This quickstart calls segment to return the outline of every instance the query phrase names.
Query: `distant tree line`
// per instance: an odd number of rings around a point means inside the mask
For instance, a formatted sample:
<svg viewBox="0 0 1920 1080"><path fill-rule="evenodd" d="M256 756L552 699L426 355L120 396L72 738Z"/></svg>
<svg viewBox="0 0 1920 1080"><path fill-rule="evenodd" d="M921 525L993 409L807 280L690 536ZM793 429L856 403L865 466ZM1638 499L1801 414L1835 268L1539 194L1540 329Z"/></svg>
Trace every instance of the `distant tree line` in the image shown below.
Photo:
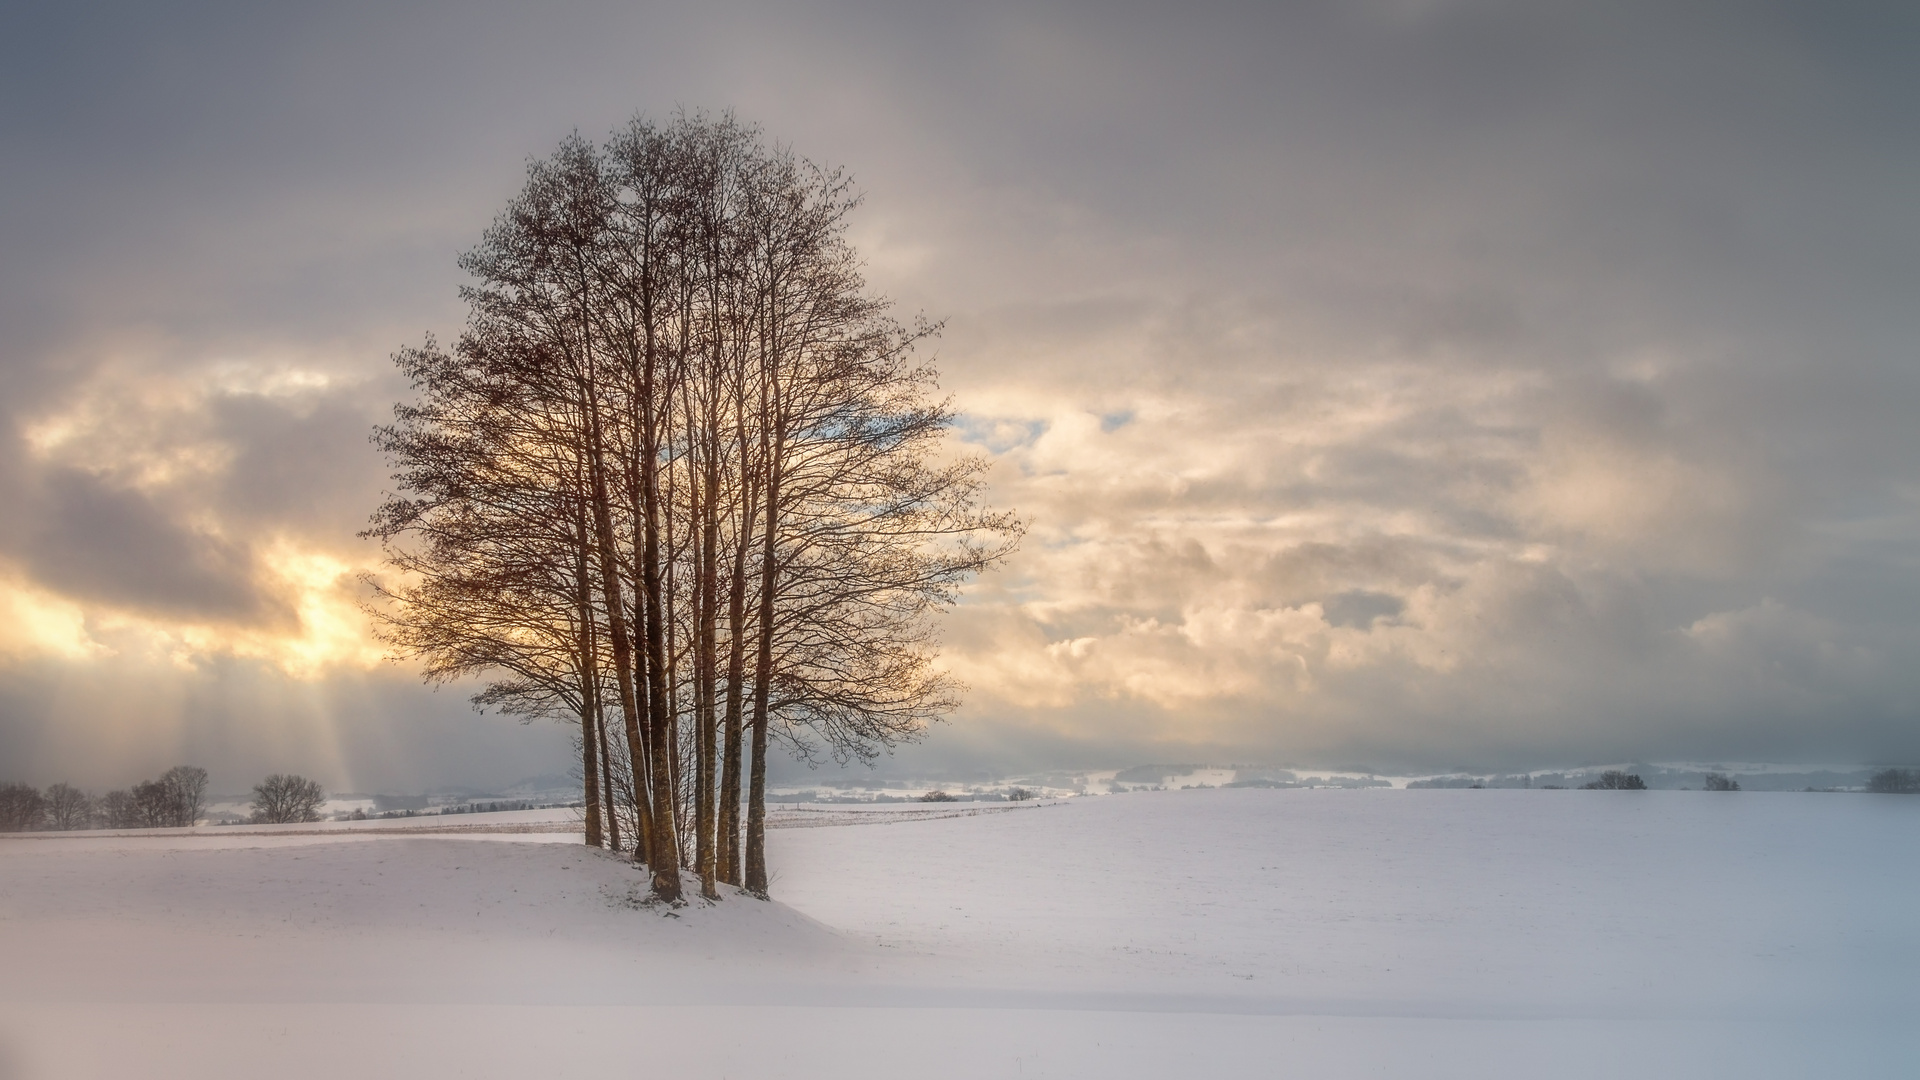
<svg viewBox="0 0 1920 1080"><path fill-rule="evenodd" d="M0 831L155 828L192 826L199 820L204 809L208 778L205 768L181 765L170 769L159 778L135 784L130 789L116 790L96 798L66 782L53 784L44 793L25 783L0 784Z"/></svg>
<svg viewBox="0 0 1920 1080"><path fill-rule="evenodd" d="M1532 788L1537 786L1544 790L1564 790L1571 780L1563 773L1546 773L1539 776L1529 773L1506 776L1477 777L1468 775L1442 776L1410 781L1405 786L1410 789L1453 788ZM1650 786L1639 773L1622 770L1605 770L1591 780L1575 786L1587 790L1647 790ZM1701 790L1721 792L1742 790L1739 780L1719 772L1701 773Z"/></svg>
<svg viewBox="0 0 1920 1080"><path fill-rule="evenodd" d="M1619 770L1606 770L1595 780L1582 785L1582 789L1597 790L1646 790L1647 786L1641 776Z"/></svg>
<svg viewBox="0 0 1920 1080"><path fill-rule="evenodd" d="M170 769L160 777L95 797L68 783L55 783L43 792L25 783L0 783L0 832L51 830L178 828L198 825L206 808L208 774L204 768L182 765ZM296 775L273 774L254 787L251 820L257 824L318 821L326 796L318 783Z"/></svg>
<svg viewBox="0 0 1920 1080"><path fill-rule="evenodd" d="M1894 794L1920 794L1920 769L1888 768L1877 772L1870 778L1867 787L1868 791L1875 793Z"/></svg>
<svg viewBox="0 0 1920 1080"><path fill-rule="evenodd" d="M937 328L897 323L867 290L846 229L858 199L843 174L811 165L729 117L683 116L663 125L637 119L600 146L575 137L530 166L526 183L460 264L476 281L464 290L468 327L449 350L429 341L394 358L416 393L374 437L394 467L396 489L375 512L367 534L383 542L392 576L376 582L375 616L397 653L419 659L430 682L485 677L475 705L578 725L586 844L628 851L649 869L656 898L679 899L682 867L695 872L705 897L727 882L764 897L766 766L773 743L799 756L870 760L955 704L957 687L934 667L933 615L954 601L961 583L1012 550L1020 523L978 505L985 462L952 454L945 441L953 416L916 351Z"/></svg>

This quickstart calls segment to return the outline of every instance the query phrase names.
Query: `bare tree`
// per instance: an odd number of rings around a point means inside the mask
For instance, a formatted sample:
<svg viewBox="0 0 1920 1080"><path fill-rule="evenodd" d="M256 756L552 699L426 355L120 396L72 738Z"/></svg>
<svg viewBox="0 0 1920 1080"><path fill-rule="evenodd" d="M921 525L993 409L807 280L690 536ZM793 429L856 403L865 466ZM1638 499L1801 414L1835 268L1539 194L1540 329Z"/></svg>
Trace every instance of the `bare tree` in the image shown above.
<svg viewBox="0 0 1920 1080"><path fill-rule="evenodd" d="M95 810L96 820L101 826L111 829L127 829L140 827L143 823L138 802L129 790L115 790L98 799Z"/></svg>
<svg viewBox="0 0 1920 1080"><path fill-rule="evenodd" d="M165 783L159 780L149 780L135 785L131 791L133 811L139 827L152 828L162 828L174 825L177 818L177 804L174 794Z"/></svg>
<svg viewBox="0 0 1920 1080"><path fill-rule="evenodd" d="M0 832L28 831L40 827L46 815L46 800L36 788L23 783L0 784Z"/></svg>
<svg viewBox="0 0 1920 1080"><path fill-rule="evenodd" d="M1741 790L1739 782L1724 774L1718 773L1706 773L1703 777L1703 790L1710 791L1737 791Z"/></svg>
<svg viewBox="0 0 1920 1080"><path fill-rule="evenodd" d="M208 775L204 768L181 765L172 768L159 779L165 788L171 805L171 825L178 827L191 827L197 823L203 811Z"/></svg>
<svg viewBox="0 0 1920 1080"><path fill-rule="evenodd" d="M887 316L885 303L866 294L857 256L845 239L848 216L859 200L843 175L776 155L764 188L756 254L768 315L758 383L762 509L750 783L744 873L746 889L765 895L765 760L776 719L790 748L804 755L816 741L839 760L869 760L898 742L918 737L927 722L953 706L959 688L931 667L937 642L932 616L956 599L959 584L1010 553L1021 532L1017 519L977 508L984 463L975 457L940 461L936 445L953 419L946 405L933 400L934 372L914 356L937 326L902 327Z"/></svg>
<svg viewBox="0 0 1920 1080"><path fill-rule="evenodd" d="M326 797L319 783L294 774L272 774L255 787L251 820L257 823L275 824L320 821L318 812Z"/></svg>
<svg viewBox="0 0 1920 1080"><path fill-rule="evenodd" d="M47 789L45 796L48 824L50 828L63 831L87 828L92 812L92 801L85 792L69 784L63 782L54 784Z"/></svg>

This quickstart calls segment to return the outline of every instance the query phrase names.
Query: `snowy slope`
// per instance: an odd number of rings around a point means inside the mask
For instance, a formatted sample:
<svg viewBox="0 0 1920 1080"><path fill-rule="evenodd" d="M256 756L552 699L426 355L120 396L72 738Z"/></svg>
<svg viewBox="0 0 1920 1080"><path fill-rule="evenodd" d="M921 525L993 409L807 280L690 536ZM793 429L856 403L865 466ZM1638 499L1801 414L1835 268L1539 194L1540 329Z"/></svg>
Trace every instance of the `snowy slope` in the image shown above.
<svg viewBox="0 0 1920 1080"><path fill-rule="evenodd" d="M1832 795L1498 791L1193 790L1092 798L917 820L901 813L784 811L779 829L769 839L779 904L737 897L667 913L635 903L643 882L619 860L558 842L565 833L406 834L360 829L204 829L192 834L0 840L0 1078L257 1075L268 1060L277 1076L543 1076L611 1065L615 1075L761 1076L1140 1076L1217 1069L1248 1075L1604 1076L1812 1075L1846 1069L1897 1075L1920 1049L1919 800ZM496 823L561 830L567 821L531 818Z"/></svg>

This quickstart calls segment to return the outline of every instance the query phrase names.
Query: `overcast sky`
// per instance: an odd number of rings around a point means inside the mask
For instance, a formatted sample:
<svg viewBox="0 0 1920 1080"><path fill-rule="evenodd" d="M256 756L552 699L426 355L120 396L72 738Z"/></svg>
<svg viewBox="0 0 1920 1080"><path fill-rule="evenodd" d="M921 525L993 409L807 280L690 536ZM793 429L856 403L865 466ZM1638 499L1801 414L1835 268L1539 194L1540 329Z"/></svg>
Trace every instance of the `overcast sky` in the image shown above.
<svg viewBox="0 0 1920 1080"><path fill-rule="evenodd" d="M445 4L4 4L0 24L0 778L120 786L183 760L207 765L225 791L285 769L364 791L498 783L568 767L566 733L470 713L459 688L433 693L369 639L355 578L378 554L356 538L385 481L366 434L402 393L388 355L462 323L455 263L541 155L574 129L596 138L636 113L731 109L807 157L849 169L869 196L854 226L875 290L948 323L937 357L967 441L995 457L992 499L1032 522L1024 549L948 618L946 662L972 687L964 707L894 768L999 770L1184 761L1299 763L1396 771L1540 767L1650 759L1909 762L1920 758L1920 8L1902 4L1349 2L1228 6Z"/></svg>

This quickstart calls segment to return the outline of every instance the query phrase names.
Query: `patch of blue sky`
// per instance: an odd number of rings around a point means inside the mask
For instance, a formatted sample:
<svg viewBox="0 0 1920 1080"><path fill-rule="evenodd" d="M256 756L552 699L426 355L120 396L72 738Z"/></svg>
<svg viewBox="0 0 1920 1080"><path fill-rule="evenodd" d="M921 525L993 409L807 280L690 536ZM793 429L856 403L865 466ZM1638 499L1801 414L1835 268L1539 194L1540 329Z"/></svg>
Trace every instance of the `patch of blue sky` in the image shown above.
<svg viewBox="0 0 1920 1080"><path fill-rule="evenodd" d="M980 446L992 454L1003 454L1032 444L1049 429L1048 421L981 416L962 413L954 417L954 426L963 442Z"/></svg>

